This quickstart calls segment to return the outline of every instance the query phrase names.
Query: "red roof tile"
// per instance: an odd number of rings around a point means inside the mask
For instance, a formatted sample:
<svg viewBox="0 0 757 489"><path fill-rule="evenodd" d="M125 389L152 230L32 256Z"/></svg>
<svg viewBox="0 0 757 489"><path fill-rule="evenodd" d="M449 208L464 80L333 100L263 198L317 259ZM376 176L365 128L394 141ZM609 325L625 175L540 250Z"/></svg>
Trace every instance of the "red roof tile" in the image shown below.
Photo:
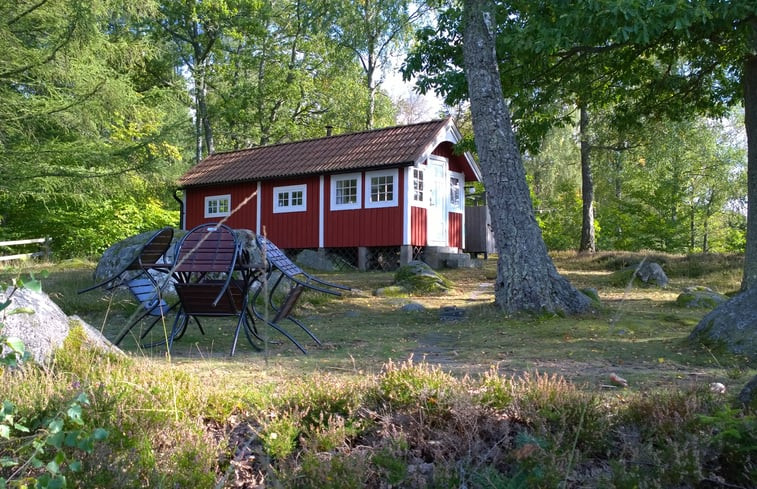
<svg viewBox="0 0 757 489"><path fill-rule="evenodd" d="M367 169L398 166L414 163L417 159L434 149L428 146L453 122L448 118L428 122L314 139L259 147L210 155L192 168L180 178L178 184L182 188L206 185L250 181Z"/></svg>

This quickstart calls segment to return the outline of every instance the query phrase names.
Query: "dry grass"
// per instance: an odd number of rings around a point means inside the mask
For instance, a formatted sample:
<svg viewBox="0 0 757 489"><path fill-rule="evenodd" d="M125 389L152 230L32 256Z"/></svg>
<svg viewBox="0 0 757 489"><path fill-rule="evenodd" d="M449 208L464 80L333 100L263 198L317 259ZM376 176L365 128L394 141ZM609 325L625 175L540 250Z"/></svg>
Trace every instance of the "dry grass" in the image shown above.
<svg viewBox="0 0 757 489"><path fill-rule="evenodd" d="M112 436L86 460L85 473L73 478L79 487L369 487L378 489L436 487L504 488L539 487L702 487L719 482L742 488L754 472L754 417L728 410L727 402L756 370L745 359L710 351L686 339L705 311L678 308L674 303L679 291L687 285L708 285L724 293L737 289L740 276L739 257L660 257L672 282L667 290L614 284L613 272L645 255L609 253L593 256L555 255L556 266L578 287L596 287L603 304L583 317L533 316L506 319L492 303L496 262L490 259L479 268L443 271L456 287L446 295L378 298L371 291L391 283L390 273L342 273L325 275L328 280L348 284L355 290L339 299L306 292L297 312L325 343L317 348L295 329L289 330L310 347L305 356L272 330L268 351L258 352L241 342L235 357L228 357L233 320L205 321L205 337L193 326L168 358L164 348L140 349L132 337L122 344L131 358L98 357L69 342L53 370L32 370L3 384L2 397L16 400L28 419L41 419L80 387L94 400L87 419L108 429ZM76 290L90 284L91 263L54 267L44 287L68 314L78 314L112 338L135 307L127 292L76 294ZM443 321L440 312L451 305L465 311L463 320ZM728 395L719 398L708 391L710 381L724 382ZM620 389L608 382L610 372L628 379L630 388ZM405 312L400 308L411 301L424 305L425 312Z"/></svg>
<svg viewBox="0 0 757 489"><path fill-rule="evenodd" d="M184 338L176 343L170 359L173 364L214 380L221 377L226 382L258 381L262 378L288 378L323 372L347 376L375 374L390 360L400 361L411 357L438 365L457 376L484 372L494 365L500 372L517 374L526 371L553 372L593 389L602 389L612 371L630 380L632 388L664 387L672 385L699 385L717 380L735 388L749 376L755 367L736 357L711 352L686 338L706 310L677 308L674 301L684 286L705 285L724 293L738 289L742 262L738 256L700 255L694 257L618 252L592 255L556 254L554 260L560 271L578 288L596 288L602 304L594 313L579 318L545 317L504 318L493 304L493 281L496 276L496 258L480 262L480 268L442 271L456 286L449 294L383 298L373 296L373 290L392 283L392 273L336 273L323 275L329 280L347 284L354 290L340 299L309 292L304 295L296 314L324 341L318 348L294 325L288 330L310 350L304 357L281 335L269 328L263 330L271 339L267 352L256 352L241 339L235 358L228 357L233 329L232 319L203 321L207 334L203 337L193 324ZM112 338L135 307L131 296L123 290L110 295L95 291L80 296L74 292L90 283L90 270L77 263L53 272L45 281L46 291L70 314L77 314ZM668 288L616 285L611 278L614 271L644 258L661 263L671 279ZM127 337L121 346L129 353L153 361L164 362L167 354L163 348L140 349L134 338ZM464 320L443 321L439 312L450 305L464 310ZM405 312L400 308L411 301L424 305L425 312ZM164 336L159 324L154 339ZM164 326L170 330L170 319Z"/></svg>

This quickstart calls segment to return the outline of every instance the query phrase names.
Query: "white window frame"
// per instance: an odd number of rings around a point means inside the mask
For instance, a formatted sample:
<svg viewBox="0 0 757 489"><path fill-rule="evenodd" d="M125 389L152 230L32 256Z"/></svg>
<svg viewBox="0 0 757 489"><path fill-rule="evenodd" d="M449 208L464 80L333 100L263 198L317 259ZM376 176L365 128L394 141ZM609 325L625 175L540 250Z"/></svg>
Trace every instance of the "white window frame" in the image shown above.
<svg viewBox="0 0 757 489"><path fill-rule="evenodd" d="M273 192L273 213L303 212L307 211L307 185L303 184L301 185L295 185L274 187ZM291 194L296 192L302 192L302 204L296 205L291 205ZM284 206L279 205L279 196L283 193L288 193L288 204Z"/></svg>
<svg viewBox="0 0 757 489"><path fill-rule="evenodd" d="M396 207L398 204L399 182L397 169L392 169L388 170L366 172L365 187L365 208L373 208ZM372 178L389 177L387 176L392 176L392 200L378 201L374 202L371 200L372 196Z"/></svg>
<svg viewBox="0 0 757 489"><path fill-rule="evenodd" d="M450 212L462 213L464 205L464 178L462 173L450 172L449 175L449 191L450 189L449 208ZM457 203L453 199L453 179L457 180Z"/></svg>
<svg viewBox="0 0 757 489"><path fill-rule="evenodd" d="M330 181L330 205L331 210L343 210L360 209L362 205L362 173L350 173L348 174L342 174L332 175ZM356 202L352 203L341 204L337 203L337 182L342 181L347 181L350 180L356 180Z"/></svg>
<svg viewBox="0 0 757 489"><path fill-rule="evenodd" d="M411 173L412 185L411 189L412 193L412 200L413 204L421 205L425 205L426 201L426 195L427 191L425 187L425 172L423 168L417 167L413 167L410 173ZM417 181L420 183L420 189L418 189ZM420 191L420 199L417 198ZM418 175L420 175L420 179L418 179Z"/></svg>
<svg viewBox="0 0 757 489"><path fill-rule="evenodd" d="M206 196L204 199L204 218L225 217L231 214L231 194L225 194L221 195ZM209 209L211 203L215 202L216 209L220 209L222 201L226 201L226 211L221 211L211 212Z"/></svg>

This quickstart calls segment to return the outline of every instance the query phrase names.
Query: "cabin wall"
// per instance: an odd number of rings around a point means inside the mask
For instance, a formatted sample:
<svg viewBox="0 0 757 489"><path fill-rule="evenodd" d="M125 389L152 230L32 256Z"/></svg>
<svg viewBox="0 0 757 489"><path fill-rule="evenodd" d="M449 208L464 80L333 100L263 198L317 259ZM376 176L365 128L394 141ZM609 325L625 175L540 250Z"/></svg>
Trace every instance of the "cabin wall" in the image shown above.
<svg viewBox="0 0 757 489"><path fill-rule="evenodd" d="M424 207L411 206L411 229L410 244L413 246L427 246L427 209Z"/></svg>
<svg viewBox="0 0 757 489"><path fill-rule="evenodd" d="M366 208L365 204L369 193L367 177L365 172L361 173L362 196L359 209L341 210L331 210L331 176L325 176L324 181L324 247L329 248L350 247L399 246L403 245L403 210L405 179L404 173L401 169L397 172L398 180L394 190L397 194L397 205L392 207L372 208Z"/></svg>
<svg viewBox="0 0 757 489"><path fill-rule="evenodd" d="M448 215L448 246L461 249L463 248L463 214L461 213L450 212Z"/></svg>
<svg viewBox="0 0 757 489"><path fill-rule="evenodd" d="M201 224L222 221L227 225L233 228L241 228L255 230L257 222L256 216L257 212L256 183L245 183L232 186L218 186L203 188L185 189L185 229L191 229ZM205 197L230 195L230 207L234 212L228 216L205 217Z"/></svg>
<svg viewBox="0 0 757 489"><path fill-rule="evenodd" d="M318 177L304 178L261 182L261 222L260 233L266 235L268 239L277 244L281 248L317 248L319 244L319 189L320 185ZM275 187L295 186L296 185L306 185L306 210L291 212L274 212L274 191Z"/></svg>

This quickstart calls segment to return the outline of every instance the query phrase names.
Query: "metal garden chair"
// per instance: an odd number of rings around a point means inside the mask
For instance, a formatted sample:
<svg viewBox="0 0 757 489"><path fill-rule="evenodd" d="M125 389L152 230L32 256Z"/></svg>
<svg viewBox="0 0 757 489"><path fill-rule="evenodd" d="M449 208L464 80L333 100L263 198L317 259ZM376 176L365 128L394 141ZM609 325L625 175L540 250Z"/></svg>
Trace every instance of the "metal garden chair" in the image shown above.
<svg viewBox="0 0 757 489"><path fill-rule="evenodd" d="M179 299L180 307L169 338L169 351L174 340L179 338L185 332L189 318L230 316L238 318L231 349L231 356L235 353L238 337L242 327L249 342L254 348L259 349L262 340L256 329L248 303L250 285L262 271L247 266L242 257L242 248L233 230L225 225L213 224L202 224L189 231L179 243L172 272L176 281L175 286Z"/></svg>
<svg viewBox="0 0 757 489"><path fill-rule="evenodd" d="M298 326L313 339L316 344L320 346L321 342L312 331L296 318L292 316L292 312L302 293L307 289L313 290L336 296L342 296L341 290L347 291L352 289L346 286L325 281L306 272L289 259L284 252L273 243L262 235L257 235L256 241L268 266L267 275L267 295L263 300L264 304L274 312L273 319L268 319L263 311L259 310L258 298L263 294L263 287L257 287L251 302L255 316L262 320L283 334L305 354L307 350L287 332L280 323L285 320L289 320ZM289 290L283 293L283 300L277 301L276 296L282 295L279 289L285 282L284 278L289 284Z"/></svg>
<svg viewBox="0 0 757 489"><path fill-rule="evenodd" d="M158 272L166 277L170 269L170 264L166 263L165 256L172 242L174 232L172 227L165 227L152 235L142 246L135 249L131 255L122 260L123 265L117 272L107 279L96 284L81 290L77 293L83 293L99 288L107 290L112 290L120 286L126 286L140 304L140 309L121 330L114 341L114 345L118 345L123 339L143 318L150 316L155 318L142 334L142 339L157 322L161 320L176 304L169 306L163 298L161 292L166 281L161 280L161 285L151 272Z"/></svg>

